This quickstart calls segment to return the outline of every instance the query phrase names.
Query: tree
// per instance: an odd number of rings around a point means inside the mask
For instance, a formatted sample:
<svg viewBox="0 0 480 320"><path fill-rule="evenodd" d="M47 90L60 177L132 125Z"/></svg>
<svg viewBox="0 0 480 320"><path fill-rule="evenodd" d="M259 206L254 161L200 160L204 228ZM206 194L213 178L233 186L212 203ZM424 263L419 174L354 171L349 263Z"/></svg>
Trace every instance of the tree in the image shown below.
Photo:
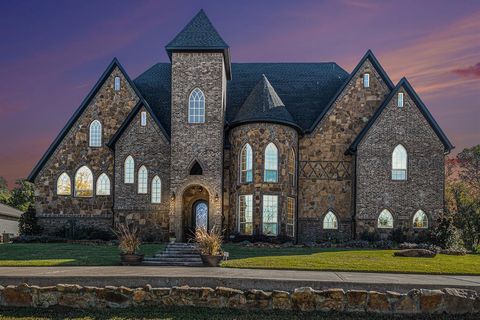
<svg viewBox="0 0 480 320"><path fill-rule="evenodd" d="M30 205L34 204L34 185L26 180L20 179L16 181L16 187L12 190L10 199L7 204L11 206L16 208L24 213L28 209Z"/></svg>
<svg viewBox="0 0 480 320"><path fill-rule="evenodd" d="M11 197L10 191L9 191L7 182L4 178L0 176L0 203L6 204L8 205L10 197Z"/></svg>
<svg viewBox="0 0 480 320"><path fill-rule="evenodd" d="M41 233L42 229L38 224L38 220L36 216L36 211L33 205L30 205L27 211L22 214L19 220L19 233L22 235L36 235Z"/></svg>
<svg viewBox="0 0 480 320"><path fill-rule="evenodd" d="M474 189L477 194L480 192L480 145L478 145L473 147L465 149L457 155L457 159L461 170L459 175L460 175L461 180L468 184L472 188Z"/></svg>

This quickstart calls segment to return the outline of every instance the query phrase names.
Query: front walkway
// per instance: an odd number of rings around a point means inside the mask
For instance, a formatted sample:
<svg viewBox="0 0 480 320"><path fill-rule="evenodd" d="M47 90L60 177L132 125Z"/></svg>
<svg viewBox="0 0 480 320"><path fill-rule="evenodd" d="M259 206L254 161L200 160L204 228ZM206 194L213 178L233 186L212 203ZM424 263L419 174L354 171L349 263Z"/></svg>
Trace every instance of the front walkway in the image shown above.
<svg viewBox="0 0 480 320"><path fill-rule="evenodd" d="M130 267L113 266L109 267L0 267L0 285L18 284L23 283L46 286L63 283L98 286L120 286L137 287L149 284L155 287L166 287L186 285L195 286L206 286L210 287L223 286L241 289L285 290L290 291L295 288L307 286L317 289L334 288L371 290L384 291L388 290L404 292L414 288L425 288L430 289L450 287L470 289L480 292L480 276L431 275L374 273L337 272L274 270L188 267Z"/></svg>

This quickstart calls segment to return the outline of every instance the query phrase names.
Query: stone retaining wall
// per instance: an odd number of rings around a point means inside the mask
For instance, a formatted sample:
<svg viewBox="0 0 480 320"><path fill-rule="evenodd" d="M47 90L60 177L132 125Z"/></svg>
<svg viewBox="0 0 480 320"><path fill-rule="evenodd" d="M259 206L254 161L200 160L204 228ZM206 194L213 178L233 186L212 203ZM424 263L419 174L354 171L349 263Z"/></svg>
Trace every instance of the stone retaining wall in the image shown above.
<svg viewBox="0 0 480 320"><path fill-rule="evenodd" d="M47 287L30 286L26 284L17 286L11 285L4 287L0 286L0 306L17 307L38 307L45 308L56 306L75 308L122 308L146 306L191 306L217 308L227 308L249 310L296 310L308 312L314 311L361 312L392 314L422 314L442 313L455 314L480 313L480 297L475 291L449 288L438 290L414 289L405 294L390 291L384 292L353 290L333 289L318 291L309 287L297 288L294 292L280 291L267 292L260 290L250 290L244 291L223 287L218 287L214 289L206 287L190 287L186 286L169 288L153 288L149 285L141 288L133 288L108 286L103 288L63 284Z"/></svg>

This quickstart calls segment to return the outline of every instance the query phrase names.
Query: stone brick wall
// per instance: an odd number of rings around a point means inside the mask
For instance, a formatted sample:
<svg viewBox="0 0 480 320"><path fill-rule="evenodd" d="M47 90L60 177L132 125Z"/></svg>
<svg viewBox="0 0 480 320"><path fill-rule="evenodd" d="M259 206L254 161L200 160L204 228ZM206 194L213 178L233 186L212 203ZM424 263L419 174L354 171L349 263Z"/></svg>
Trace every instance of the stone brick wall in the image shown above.
<svg viewBox="0 0 480 320"><path fill-rule="evenodd" d="M170 206L170 143L145 108L141 108L117 142L115 146L115 190L114 201L115 221L134 221L139 225L142 233L154 238L163 239L167 237L169 224L168 217ZM134 183L127 185L124 181L124 163L127 156L132 156L135 162ZM138 194L138 171L141 166L145 166L148 171L148 185L147 194ZM153 204L151 200L152 194L151 186L153 178L158 175L161 180L161 204ZM141 127L140 120L142 110L147 112L147 126Z"/></svg>
<svg viewBox="0 0 480 320"><path fill-rule="evenodd" d="M35 186L36 208L40 223L45 227L46 232L50 232L62 226L59 224L68 219L74 219L78 225L95 225L93 217L98 217L99 227L111 226L112 222L113 190L111 196L94 196L90 198L79 198L73 196L74 188L74 177L77 169L85 165L92 169L94 181L94 192L97 178L104 172L108 175L113 186L114 162L113 153L105 144L117 130L138 100L135 92L129 85L121 71L115 68L86 108L83 113L74 124L40 172L34 182ZM89 147L89 127L91 122L96 119L102 123L102 147ZM56 192L56 184L58 176L65 171L70 177L72 185L72 196L58 196ZM114 79L117 75L121 78L121 91L114 91ZM87 220L82 217L89 217Z"/></svg>
<svg viewBox="0 0 480 320"><path fill-rule="evenodd" d="M375 123L370 129L357 149L357 233L367 230L376 230L378 214L384 209L388 209L394 217L394 228L407 228L409 233L413 232L413 217L416 211L421 209L428 215L430 227L435 221L436 217L443 209L444 179L444 149L443 145L410 97L402 88L404 95L404 108L396 107L397 99L396 95L389 103ZM407 151L408 158L407 181L395 181L391 180L392 153L397 144L402 144Z"/></svg>
<svg viewBox="0 0 480 320"><path fill-rule="evenodd" d="M324 117L313 132L300 139L299 155L300 159L299 168L299 212L298 225L299 241L312 241L323 240L329 237L347 238L351 237L353 206L353 157L344 154L349 146L389 92L388 87L370 61L366 60L338 98L331 109ZM336 214L339 226L338 232L323 232L323 216L331 209ZM370 76L370 88L364 88L362 80L363 74L368 72Z"/></svg>
<svg viewBox="0 0 480 320"><path fill-rule="evenodd" d="M253 222L253 227L254 235L260 235L262 230L262 195L278 195L278 212L279 236L286 236L287 197L297 198L297 191L296 186L289 181L288 172L288 157L292 148L297 154L298 146L298 134L296 130L290 127L282 125L269 123L253 123L239 126L232 129L229 135L229 141L231 145L230 154L230 200L229 198L230 208L227 229L229 232L234 233L238 231L237 220L238 222L238 199L239 195L248 194L252 194L254 203ZM278 183L264 183L264 155L265 149L270 142L274 143L278 150ZM253 155L253 183L240 183L239 176L239 164L240 154L242 149L247 142L252 147Z"/></svg>
<svg viewBox="0 0 480 320"><path fill-rule="evenodd" d="M473 290L447 288L439 290L414 289L405 294L391 291L385 292L358 290L329 289L320 291L307 287L297 288L293 292L281 291L273 291L269 292L253 289L245 291L224 287L211 288L207 287L191 287L153 288L149 285L142 288L117 287L109 286L104 288L59 284L55 286L45 287L31 286L24 284L18 286L10 285L4 288L0 285L0 306L9 307L35 307L40 308L59 307L87 309L123 308L154 306L160 307L181 306L236 309L256 311L261 310L290 310L306 312L335 312L352 313L407 314L480 314L480 296Z"/></svg>
<svg viewBox="0 0 480 320"><path fill-rule="evenodd" d="M222 53L172 52L172 102L171 125L171 189L175 196L175 201L171 204L170 221L170 231L174 231L179 239L183 239L183 192L192 185L199 185L205 188L209 194L209 229L214 226L221 227L222 217L223 152L225 96L226 86L224 61ZM193 124L188 123L188 101L190 93L196 88L200 88L205 96L205 123ZM189 175L190 167L195 160L199 162L203 169L203 175Z"/></svg>

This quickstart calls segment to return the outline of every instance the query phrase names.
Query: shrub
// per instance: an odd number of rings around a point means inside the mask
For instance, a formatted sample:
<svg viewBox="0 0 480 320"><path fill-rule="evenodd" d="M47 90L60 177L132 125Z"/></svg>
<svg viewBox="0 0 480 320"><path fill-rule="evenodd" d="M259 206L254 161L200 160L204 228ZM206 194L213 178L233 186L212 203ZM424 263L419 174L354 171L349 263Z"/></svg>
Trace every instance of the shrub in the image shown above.
<svg viewBox="0 0 480 320"><path fill-rule="evenodd" d="M118 223L113 231L118 238L119 242L119 247L123 254L133 254L137 253L141 242L138 229L136 225L129 226L125 223Z"/></svg>
<svg viewBox="0 0 480 320"><path fill-rule="evenodd" d="M478 246L474 246L472 249L472 253L476 254L480 254L480 245L476 245Z"/></svg>
<svg viewBox="0 0 480 320"><path fill-rule="evenodd" d="M368 241L371 242L375 241L379 241L381 237L380 236L378 232L374 231L372 231L364 230L360 235L360 240Z"/></svg>
<svg viewBox="0 0 480 320"><path fill-rule="evenodd" d="M89 226L78 226L72 221L55 230L52 234L53 236L67 239L72 240L95 240L110 241L115 239L115 235L112 231Z"/></svg>
<svg viewBox="0 0 480 320"><path fill-rule="evenodd" d="M221 246L223 241L222 236L217 230L216 228L212 228L209 233L205 228L197 228L195 231L195 243L197 244L200 251L203 255L221 255L222 251Z"/></svg>
<svg viewBox="0 0 480 320"><path fill-rule="evenodd" d="M66 242L67 240L63 238L59 237L44 235L21 235L17 237L14 237L11 239L13 243L57 243Z"/></svg>
<svg viewBox="0 0 480 320"><path fill-rule="evenodd" d="M37 235L41 233L42 229L38 223L38 219L36 216L36 211L33 205L30 205L25 213L22 214L19 220L19 231L20 235L30 236L33 235Z"/></svg>
<svg viewBox="0 0 480 320"><path fill-rule="evenodd" d="M406 241L407 239L406 234L406 230L399 228L397 228L393 230L391 236L392 241L396 242L397 243L402 243Z"/></svg>

